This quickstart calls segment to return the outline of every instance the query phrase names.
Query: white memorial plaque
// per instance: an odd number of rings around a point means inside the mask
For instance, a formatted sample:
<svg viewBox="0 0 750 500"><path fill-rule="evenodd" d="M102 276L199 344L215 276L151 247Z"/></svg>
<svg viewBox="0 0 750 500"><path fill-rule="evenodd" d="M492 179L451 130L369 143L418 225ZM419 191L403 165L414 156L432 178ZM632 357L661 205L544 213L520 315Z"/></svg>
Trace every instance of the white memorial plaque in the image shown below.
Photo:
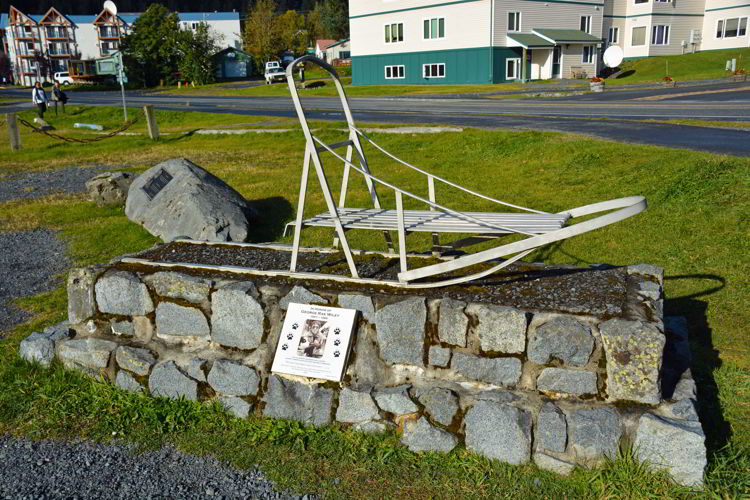
<svg viewBox="0 0 750 500"><path fill-rule="evenodd" d="M289 303L272 367L273 372L337 381L341 381L348 356L352 332L357 314L357 310L295 303Z"/></svg>

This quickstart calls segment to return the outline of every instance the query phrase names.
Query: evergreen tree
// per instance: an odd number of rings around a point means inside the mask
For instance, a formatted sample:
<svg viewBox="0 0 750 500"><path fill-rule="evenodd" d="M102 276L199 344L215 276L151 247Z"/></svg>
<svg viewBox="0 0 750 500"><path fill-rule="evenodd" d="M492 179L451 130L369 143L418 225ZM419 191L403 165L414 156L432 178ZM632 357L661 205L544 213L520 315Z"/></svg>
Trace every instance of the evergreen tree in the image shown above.
<svg viewBox="0 0 750 500"><path fill-rule="evenodd" d="M179 28L177 13L170 12L161 4L151 4L146 11L134 22L131 33L124 37L121 44L121 49L129 79L148 87L156 86L161 79L167 82L173 81L173 75L178 69L179 46L182 34Z"/></svg>
<svg viewBox="0 0 750 500"><path fill-rule="evenodd" d="M183 79L200 84L205 84L214 82L216 78L216 67L213 55L220 49L216 37L211 34L208 24L200 22L195 30L185 30L181 32L181 38L179 46L179 70Z"/></svg>
<svg viewBox="0 0 750 500"><path fill-rule="evenodd" d="M325 37L337 40L343 39L349 37L349 17L348 0L324 0L321 5L321 14L322 22L325 32Z"/></svg>

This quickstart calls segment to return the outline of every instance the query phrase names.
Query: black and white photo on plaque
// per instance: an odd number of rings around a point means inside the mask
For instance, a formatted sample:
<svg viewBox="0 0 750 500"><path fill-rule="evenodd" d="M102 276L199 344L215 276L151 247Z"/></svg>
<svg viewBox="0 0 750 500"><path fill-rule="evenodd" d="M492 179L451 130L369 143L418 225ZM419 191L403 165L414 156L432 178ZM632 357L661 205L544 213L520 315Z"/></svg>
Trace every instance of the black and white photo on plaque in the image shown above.
<svg viewBox="0 0 750 500"><path fill-rule="evenodd" d="M357 314L357 310L322 306L291 303L288 307L272 368L272 372L338 381L342 379L348 357Z"/></svg>

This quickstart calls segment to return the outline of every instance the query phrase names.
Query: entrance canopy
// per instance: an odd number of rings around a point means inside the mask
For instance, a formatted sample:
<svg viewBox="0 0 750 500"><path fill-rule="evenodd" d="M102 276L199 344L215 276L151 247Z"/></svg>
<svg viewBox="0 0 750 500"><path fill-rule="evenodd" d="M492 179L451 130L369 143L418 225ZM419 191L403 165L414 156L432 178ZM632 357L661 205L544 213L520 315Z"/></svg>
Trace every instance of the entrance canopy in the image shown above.
<svg viewBox="0 0 750 500"><path fill-rule="evenodd" d="M546 39L534 34L508 33L507 37L517 43L522 47L526 49L543 48L553 48L555 44Z"/></svg>
<svg viewBox="0 0 750 500"><path fill-rule="evenodd" d="M565 44L590 44L601 43L602 39L579 30L565 29L532 29L533 34L554 45Z"/></svg>

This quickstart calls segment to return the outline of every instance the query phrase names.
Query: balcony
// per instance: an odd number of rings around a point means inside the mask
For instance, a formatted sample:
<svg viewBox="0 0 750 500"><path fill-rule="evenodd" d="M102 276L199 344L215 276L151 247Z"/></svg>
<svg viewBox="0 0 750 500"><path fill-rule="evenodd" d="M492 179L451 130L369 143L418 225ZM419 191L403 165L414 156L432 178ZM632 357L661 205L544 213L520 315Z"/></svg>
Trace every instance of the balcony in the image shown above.
<svg viewBox="0 0 750 500"><path fill-rule="evenodd" d="M22 29L18 29L14 30L14 37L18 40L35 40L37 37L35 32L33 31L26 31Z"/></svg>
<svg viewBox="0 0 750 500"><path fill-rule="evenodd" d="M46 31L46 37L49 39L69 39L68 30L60 28L58 29L48 28Z"/></svg>
<svg viewBox="0 0 750 500"><path fill-rule="evenodd" d="M51 56L69 56L71 55L71 51L66 47L50 47L48 51L48 55Z"/></svg>
<svg viewBox="0 0 750 500"><path fill-rule="evenodd" d="M99 31L99 38L102 39L118 39L120 38L118 30L111 28L100 28Z"/></svg>

